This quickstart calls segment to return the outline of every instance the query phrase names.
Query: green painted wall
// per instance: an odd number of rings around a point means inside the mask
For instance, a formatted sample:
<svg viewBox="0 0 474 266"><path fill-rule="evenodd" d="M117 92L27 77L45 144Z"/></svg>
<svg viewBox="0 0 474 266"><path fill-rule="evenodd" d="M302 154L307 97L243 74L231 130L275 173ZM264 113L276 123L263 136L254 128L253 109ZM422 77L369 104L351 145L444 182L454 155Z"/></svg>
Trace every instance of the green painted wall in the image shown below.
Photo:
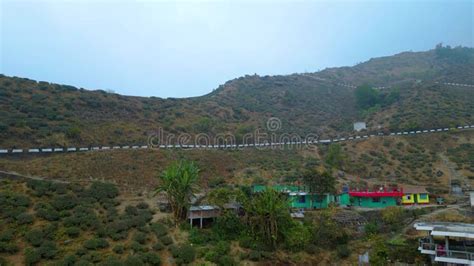
<svg viewBox="0 0 474 266"><path fill-rule="evenodd" d="M350 199L350 197L348 193L345 193L337 195L337 202L338 202L340 206L347 206L351 204Z"/></svg>
<svg viewBox="0 0 474 266"><path fill-rule="evenodd" d="M290 206L293 208L302 208L306 209L315 208L326 208L328 207L330 203L335 202L335 197L332 195L327 194L322 196L317 197L317 196L312 197L311 195L291 195L289 196L290 202Z"/></svg>
<svg viewBox="0 0 474 266"><path fill-rule="evenodd" d="M396 206L397 204L397 199L394 197L382 197L378 198L364 197L353 197L353 205L356 206L364 207L369 208L381 208L389 206ZM375 201L373 200L376 199Z"/></svg>

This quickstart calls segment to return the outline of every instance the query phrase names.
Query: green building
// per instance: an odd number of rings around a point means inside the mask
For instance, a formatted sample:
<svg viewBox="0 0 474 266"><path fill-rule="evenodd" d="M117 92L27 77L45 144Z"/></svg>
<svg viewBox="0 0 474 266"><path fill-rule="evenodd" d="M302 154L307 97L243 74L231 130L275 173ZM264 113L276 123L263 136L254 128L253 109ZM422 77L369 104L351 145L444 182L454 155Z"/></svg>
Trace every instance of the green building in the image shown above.
<svg viewBox="0 0 474 266"><path fill-rule="evenodd" d="M347 193L350 201L350 205L355 206L367 208L381 208L389 206L394 206L398 205L403 195L403 192L397 189L389 190L384 190L377 191L350 191Z"/></svg>
<svg viewBox="0 0 474 266"><path fill-rule="evenodd" d="M256 193L261 192L269 188L273 189L276 191L286 194L288 197L290 205L293 208L303 209L326 208L332 203L336 202L336 197L330 194L316 195L308 193L306 187L302 186L294 186L276 185L269 187L261 185L254 185L253 188L253 192Z"/></svg>

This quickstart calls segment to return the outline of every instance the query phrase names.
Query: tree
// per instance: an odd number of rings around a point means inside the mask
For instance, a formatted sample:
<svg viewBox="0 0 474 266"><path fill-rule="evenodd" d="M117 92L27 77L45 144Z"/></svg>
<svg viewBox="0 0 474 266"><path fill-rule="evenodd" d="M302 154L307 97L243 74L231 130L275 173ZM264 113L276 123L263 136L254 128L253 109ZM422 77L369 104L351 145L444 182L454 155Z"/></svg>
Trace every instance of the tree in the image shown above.
<svg viewBox="0 0 474 266"><path fill-rule="evenodd" d="M176 224L180 221L185 220L190 203L191 198L197 188L196 185L199 175L199 169L193 162L181 161L180 162L176 162L171 165L157 177L160 179L160 183L156 190L157 193L164 191L171 206L171 207Z"/></svg>
<svg viewBox="0 0 474 266"><path fill-rule="evenodd" d="M374 106L378 103L379 95L378 91L370 86L368 85L364 85L356 88L355 93L357 104L360 108L365 109L367 109Z"/></svg>
<svg viewBox="0 0 474 266"><path fill-rule="evenodd" d="M307 188L314 201L314 196L321 196L327 193L334 193L336 189L335 188L336 179L328 172L321 173L314 169L308 169L303 175L303 181ZM322 200L320 206L322 208Z"/></svg>
<svg viewBox="0 0 474 266"><path fill-rule="evenodd" d="M285 238L285 236L292 225L292 221L289 210L289 205L286 198L281 194L271 189L253 195L250 199L244 201L244 208L246 211L246 219L251 231L251 233L255 238L263 243L268 244L270 248L275 249L278 243L281 243Z"/></svg>
<svg viewBox="0 0 474 266"><path fill-rule="evenodd" d="M345 159L346 159L343 153L342 148L339 144L333 144L329 145L328 151L325 162L332 167L336 167L341 168L344 164Z"/></svg>

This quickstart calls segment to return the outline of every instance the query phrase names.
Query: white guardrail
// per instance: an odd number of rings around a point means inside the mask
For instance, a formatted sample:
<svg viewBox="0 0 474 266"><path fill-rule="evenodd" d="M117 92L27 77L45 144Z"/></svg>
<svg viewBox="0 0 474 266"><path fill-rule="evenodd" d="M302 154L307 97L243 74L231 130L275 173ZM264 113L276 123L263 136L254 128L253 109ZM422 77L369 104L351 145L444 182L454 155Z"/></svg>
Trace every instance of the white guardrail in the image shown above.
<svg viewBox="0 0 474 266"><path fill-rule="evenodd" d="M305 141L294 141L270 143L267 142L263 143L237 144L219 145L220 144L208 145L179 144L171 145L158 145L153 148L166 149L175 149L179 148L192 149L223 149L257 147L265 147L289 145L321 144L326 144L349 141L357 141L375 137L388 136L400 136L437 133L455 130L459 130L474 129L474 125L466 125L450 128L441 128L410 131L405 131L386 133L388 134L381 133L366 135L358 135L346 137L328 139ZM121 149L125 150L130 149L148 149L153 147L145 145L121 146L115 145L117 146L99 146L83 147L75 148L77 147L57 148L31 148L27 149L11 148L13 149L0 148L0 155L13 154L18 154L57 153L68 153L75 152L98 151L116 150Z"/></svg>

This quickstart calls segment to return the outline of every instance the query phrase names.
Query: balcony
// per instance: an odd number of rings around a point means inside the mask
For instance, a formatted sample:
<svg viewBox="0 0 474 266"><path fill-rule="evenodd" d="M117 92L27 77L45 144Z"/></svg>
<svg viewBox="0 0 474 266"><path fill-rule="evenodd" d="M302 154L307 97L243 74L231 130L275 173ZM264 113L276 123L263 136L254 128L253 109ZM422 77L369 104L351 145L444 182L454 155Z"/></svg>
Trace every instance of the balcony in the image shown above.
<svg viewBox="0 0 474 266"><path fill-rule="evenodd" d="M471 251L461 250L462 247L453 246L448 249L447 250L443 244L431 243L430 244L429 239L423 238L425 239L420 239L419 244L418 250L423 254L434 255L434 261L440 262L469 265L474 265L474 250Z"/></svg>

